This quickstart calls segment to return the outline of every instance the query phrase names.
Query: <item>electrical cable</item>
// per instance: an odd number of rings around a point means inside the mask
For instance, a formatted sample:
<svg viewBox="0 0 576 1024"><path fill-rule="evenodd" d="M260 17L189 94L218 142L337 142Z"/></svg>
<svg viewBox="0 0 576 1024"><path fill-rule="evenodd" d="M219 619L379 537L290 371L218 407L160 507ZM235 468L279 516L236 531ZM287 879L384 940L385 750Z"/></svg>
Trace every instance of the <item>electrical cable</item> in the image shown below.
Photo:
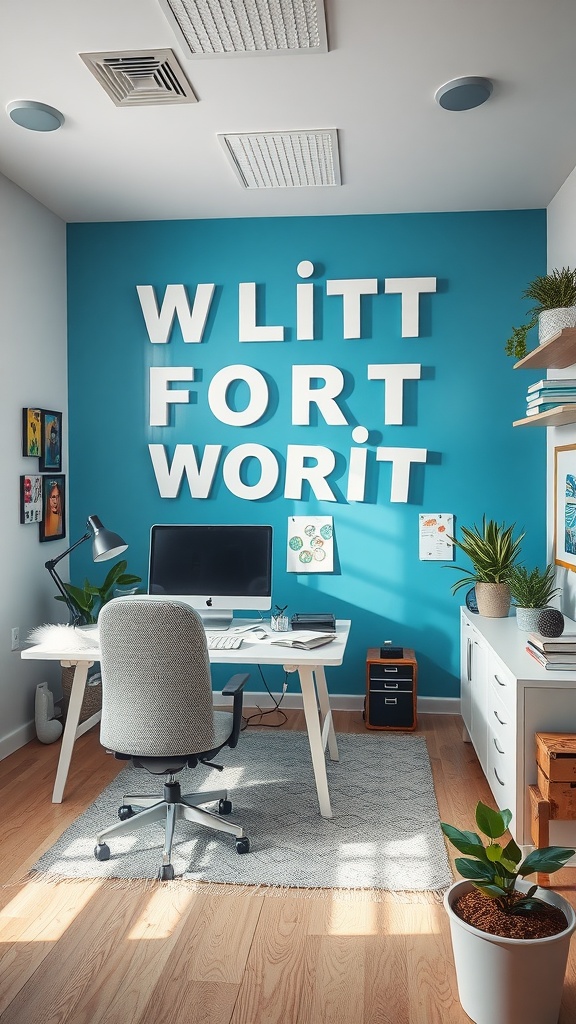
<svg viewBox="0 0 576 1024"><path fill-rule="evenodd" d="M280 706L282 702L288 686L288 674L286 671L281 696L277 699L270 689L259 664L258 669L266 690L275 705L271 708L262 710L257 704L257 712L247 716L242 715L242 722L241 731L243 731L251 725L258 725L264 728L279 728L287 722L287 716L284 711ZM260 720L264 717L271 714L278 711L282 718L278 723L265 723ZM252 719L259 719L259 722L253 722Z"/></svg>

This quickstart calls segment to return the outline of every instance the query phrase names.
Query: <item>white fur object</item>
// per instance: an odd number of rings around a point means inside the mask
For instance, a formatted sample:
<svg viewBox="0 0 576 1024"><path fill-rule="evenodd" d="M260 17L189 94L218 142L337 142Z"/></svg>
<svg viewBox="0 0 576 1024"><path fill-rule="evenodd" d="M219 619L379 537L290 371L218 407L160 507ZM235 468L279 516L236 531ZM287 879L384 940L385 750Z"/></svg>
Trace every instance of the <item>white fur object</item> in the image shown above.
<svg viewBox="0 0 576 1024"><path fill-rule="evenodd" d="M99 641L97 627L78 627L66 624L44 624L33 629L28 636L30 642L43 645L47 648L60 651L96 648Z"/></svg>

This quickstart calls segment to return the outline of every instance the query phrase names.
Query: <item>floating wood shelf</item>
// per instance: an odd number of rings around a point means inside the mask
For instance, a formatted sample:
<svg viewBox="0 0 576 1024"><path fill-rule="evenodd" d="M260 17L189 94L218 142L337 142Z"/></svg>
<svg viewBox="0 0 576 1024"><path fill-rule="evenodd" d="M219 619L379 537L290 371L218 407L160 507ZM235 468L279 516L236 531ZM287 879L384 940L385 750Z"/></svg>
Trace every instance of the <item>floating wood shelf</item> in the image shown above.
<svg viewBox="0 0 576 1024"><path fill-rule="evenodd" d="M550 410L514 421L513 426L558 426L564 424L576 422L576 404L571 405L562 405Z"/></svg>
<svg viewBox="0 0 576 1024"><path fill-rule="evenodd" d="M533 369L538 368L561 369L568 367L576 362L576 328L564 328L529 353L514 365L514 369Z"/></svg>

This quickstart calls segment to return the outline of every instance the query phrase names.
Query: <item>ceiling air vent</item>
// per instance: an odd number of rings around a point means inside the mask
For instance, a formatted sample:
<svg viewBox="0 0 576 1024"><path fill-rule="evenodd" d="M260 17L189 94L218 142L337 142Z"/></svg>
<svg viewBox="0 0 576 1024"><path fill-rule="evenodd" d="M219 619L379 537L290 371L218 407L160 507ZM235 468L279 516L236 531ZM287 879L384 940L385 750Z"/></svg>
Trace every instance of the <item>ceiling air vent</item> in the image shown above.
<svg viewBox="0 0 576 1024"><path fill-rule="evenodd" d="M214 57L327 52L328 48L323 0L159 0L160 5L186 51L193 57Z"/></svg>
<svg viewBox="0 0 576 1024"><path fill-rule="evenodd" d="M321 186L341 185L339 161L337 129L239 134L223 134L218 137L242 185L247 189Z"/></svg>
<svg viewBox="0 0 576 1024"><path fill-rule="evenodd" d="M188 80L171 48L159 50L149 50L91 53L80 53L80 57L117 106L130 106L159 105L196 102L196 97Z"/></svg>

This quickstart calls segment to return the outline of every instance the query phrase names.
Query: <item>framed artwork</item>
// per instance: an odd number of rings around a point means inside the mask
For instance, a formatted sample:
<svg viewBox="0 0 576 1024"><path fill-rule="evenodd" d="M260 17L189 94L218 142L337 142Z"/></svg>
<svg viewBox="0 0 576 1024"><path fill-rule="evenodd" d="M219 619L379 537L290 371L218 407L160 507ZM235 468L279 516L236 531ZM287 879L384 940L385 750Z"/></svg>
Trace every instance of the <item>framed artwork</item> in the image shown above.
<svg viewBox="0 0 576 1024"><path fill-rule="evenodd" d="M554 448L554 560L557 565L576 571L576 445L567 445Z"/></svg>
<svg viewBox="0 0 576 1024"><path fill-rule="evenodd" d="M22 453L24 457L40 457L42 445L41 420L41 409L24 408L22 411L23 424L22 425Z"/></svg>
<svg viewBox="0 0 576 1024"><path fill-rule="evenodd" d="M64 538L66 534L65 476L61 474L47 474L42 476L42 518L39 524L39 538L41 543Z"/></svg>
<svg viewBox="0 0 576 1024"><path fill-rule="evenodd" d="M43 510L42 489L42 477L37 474L33 475L20 476L20 524L39 523L42 519Z"/></svg>
<svg viewBox="0 0 576 1024"><path fill-rule="evenodd" d="M41 472L60 472L62 468L62 413L46 410L41 410L41 433L42 441L39 468Z"/></svg>

